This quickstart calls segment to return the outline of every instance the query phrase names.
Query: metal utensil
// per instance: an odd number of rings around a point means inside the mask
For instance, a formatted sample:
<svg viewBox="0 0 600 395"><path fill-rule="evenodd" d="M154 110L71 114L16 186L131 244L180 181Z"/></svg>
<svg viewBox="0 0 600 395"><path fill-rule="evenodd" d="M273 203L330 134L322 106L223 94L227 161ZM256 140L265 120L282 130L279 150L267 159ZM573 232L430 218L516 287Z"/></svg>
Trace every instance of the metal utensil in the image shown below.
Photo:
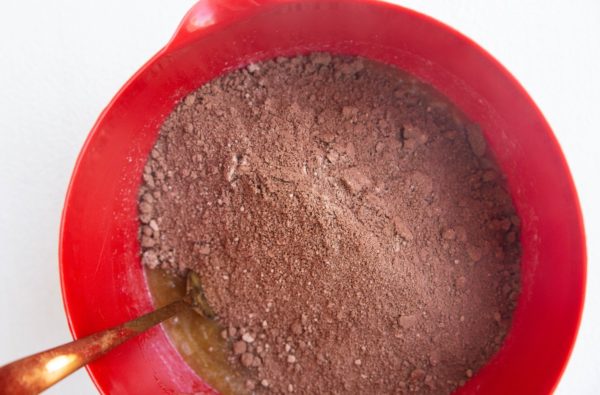
<svg viewBox="0 0 600 395"><path fill-rule="evenodd" d="M209 318L214 316L205 298L201 285L200 277L192 272L188 272L186 286L186 295L182 298L147 314L117 326L33 355L15 361L0 368L0 394L9 394L14 395L38 393L46 389L85 365L95 360L120 344L179 313L186 309L192 309L198 313Z"/></svg>

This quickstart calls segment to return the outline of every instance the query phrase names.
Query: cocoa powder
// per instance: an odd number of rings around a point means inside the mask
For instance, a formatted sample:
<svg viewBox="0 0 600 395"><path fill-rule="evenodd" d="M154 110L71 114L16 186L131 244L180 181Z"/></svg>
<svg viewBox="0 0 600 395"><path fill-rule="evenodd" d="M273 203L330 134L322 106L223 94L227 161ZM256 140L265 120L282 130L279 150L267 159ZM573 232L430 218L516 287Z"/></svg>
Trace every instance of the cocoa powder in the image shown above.
<svg viewBox="0 0 600 395"><path fill-rule="evenodd" d="M222 336L230 343L230 362L246 373L248 392L299 393L448 393L466 381L498 350L509 327L519 288L519 221L481 132L435 91L396 69L359 58L315 54L256 63L210 82L185 98L164 123L144 171L139 203L142 262L147 266L181 274L190 269L200 274L208 300L224 330Z"/></svg>

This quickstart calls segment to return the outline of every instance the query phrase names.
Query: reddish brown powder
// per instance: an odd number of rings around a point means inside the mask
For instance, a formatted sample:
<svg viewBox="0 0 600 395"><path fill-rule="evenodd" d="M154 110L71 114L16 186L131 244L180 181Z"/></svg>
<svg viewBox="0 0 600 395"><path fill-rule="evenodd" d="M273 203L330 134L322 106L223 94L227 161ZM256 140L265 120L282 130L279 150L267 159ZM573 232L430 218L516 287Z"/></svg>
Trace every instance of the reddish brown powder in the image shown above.
<svg viewBox="0 0 600 395"><path fill-rule="evenodd" d="M509 327L519 287L519 222L493 161L487 155L485 140L476 126L466 122L451 105L422 84L392 68L361 59L315 54L254 64L208 83L186 98L166 120L146 166L139 205L144 265L179 273L192 269L201 275L205 292L224 329L223 336L231 346L231 363L248 373L247 390L280 393L448 393L473 375L499 347Z"/></svg>

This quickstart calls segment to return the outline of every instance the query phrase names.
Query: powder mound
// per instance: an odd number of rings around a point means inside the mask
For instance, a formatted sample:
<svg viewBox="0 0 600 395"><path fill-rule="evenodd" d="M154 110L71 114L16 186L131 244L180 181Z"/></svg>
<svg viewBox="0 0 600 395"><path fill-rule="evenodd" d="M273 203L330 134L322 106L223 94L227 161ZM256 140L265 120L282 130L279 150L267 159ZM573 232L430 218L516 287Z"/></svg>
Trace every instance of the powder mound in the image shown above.
<svg viewBox="0 0 600 395"><path fill-rule="evenodd" d="M498 170L489 155L482 133L434 90L393 68L361 59L319 53L254 64L214 80L187 96L165 121L144 170L139 205L142 262L149 267L182 274L191 269L200 274L208 300L224 330L222 336L230 343L230 362L246 373L249 393L409 393L447 394L470 378L499 348L508 330L519 289L519 222Z"/></svg>

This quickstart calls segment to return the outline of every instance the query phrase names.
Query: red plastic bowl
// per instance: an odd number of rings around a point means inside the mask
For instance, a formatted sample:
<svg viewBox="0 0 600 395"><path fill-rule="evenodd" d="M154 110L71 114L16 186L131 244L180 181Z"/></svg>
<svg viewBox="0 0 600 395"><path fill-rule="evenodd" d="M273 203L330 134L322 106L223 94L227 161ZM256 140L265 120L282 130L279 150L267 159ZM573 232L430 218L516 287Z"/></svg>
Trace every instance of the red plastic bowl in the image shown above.
<svg viewBox="0 0 600 395"><path fill-rule="evenodd" d="M65 204L60 241L60 258L64 304L73 336L77 338L130 319L152 309L153 305L138 256L136 197L144 162L157 136L159 125L182 97L214 77L252 61L317 50L360 55L392 64L413 74L436 87L459 106L474 121L480 124L491 148L507 176L510 191L522 221L522 291L511 330L500 352L458 393L511 394L549 394L555 387L568 359L577 331L583 304L586 262L582 219L574 186L561 150L542 114L518 82L491 56L466 37L439 22L405 8L374 1L207 1L199 1L187 14L172 40L131 78L103 112L86 141L75 168ZM184 362L159 327L123 345L87 368L100 392L114 394L190 393L212 391Z"/></svg>

